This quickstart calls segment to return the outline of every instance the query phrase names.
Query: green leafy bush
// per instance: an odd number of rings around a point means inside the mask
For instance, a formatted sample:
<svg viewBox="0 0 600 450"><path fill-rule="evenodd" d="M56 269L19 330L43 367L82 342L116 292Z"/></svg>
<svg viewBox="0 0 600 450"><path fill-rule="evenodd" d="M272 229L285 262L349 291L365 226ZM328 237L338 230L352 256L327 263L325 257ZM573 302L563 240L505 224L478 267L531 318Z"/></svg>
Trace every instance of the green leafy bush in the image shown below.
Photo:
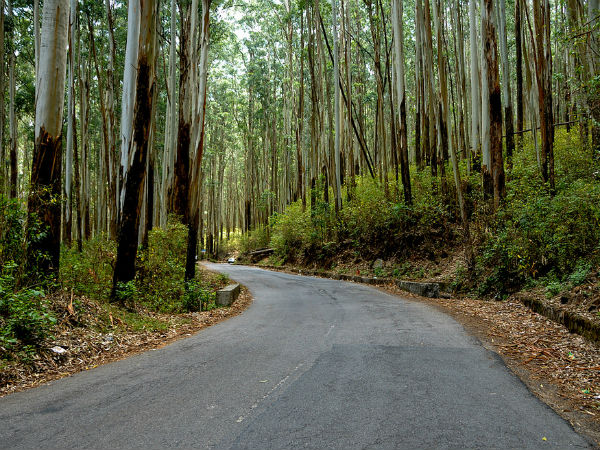
<svg viewBox="0 0 600 450"><path fill-rule="evenodd" d="M8 199L0 194L0 210L3 212L0 215L0 267L4 267L4 265L12 261L21 266L24 264L24 229L26 218L26 211L23 205L17 199Z"/></svg>
<svg viewBox="0 0 600 450"><path fill-rule="evenodd" d="M195 280L187 283L185 294L183 298L183 308L187 311L206 311L216 308L216 293L199 282Z"/></svg>
<svg viewBox="0 0 600 450"><path fill-rule="evenodd" d="M139 294L138 300L151 309L162 312L177 312L183 309L183 298L186 291L184 281L187 240L187 227L178 221L170 218L165 228L155 228L149 232L148 248L138 253L140 269L136 282Z"/></svg>
<svg viewBox="0 0 600 450"><path fill-rule="evenodd" d="M48 336L56 322L56 320L49 310L45 298L44 291L33 288L24 288L18 289L12 273L15 269L14 265L3 266L3 273L0 277L0 345L5 351L30 350Z"/></svg>
<svg viewBox="0 0 600 450"><path fill-rule="evenodd" d="M101 234L88 241L83 241L82 252L78 252L75 246L71 248L63 247L61 257L60 279L63 285L73 289L76 294L99 300L108 300L111 291L113 272L116 255L116 244L105 235Z"/></svg>
<svg viewBox="0 0 600 450"><path fill-rule="evenodd" d="M582 283L593 263L597 261L600 239L600 187L593 177L593 166L586 155L580 151L575 130L569 134L562 131L557 133L555 145L557 177L557 193L553 196L549 194L538 173L534 153L522 152L517 155L513 177L507 185L507 200L491 223L485 235L481 254L478 261L478 268L485 278L479 289L480 294L506 293L518 289L528 281L543 278L547 279L548 292L552 293L565 283L576 285Z"/></svg>
<svg viewBox="0 0 600 450"><path fill-rule="evenodd" d="M274 215L270 222L272 228L271 245L274 249L276 258L286 261L296 261L306 259L319 261L334 256L341 251L352 248L360 258L369 259L394 255L406 256L415 251L420 250L433 257L439 249L453 242L456 238L454 227L456 220L455 205L441 206L436 203L435 197L425 194L416 198L412 206L406 205L389 192L397 190L392 182L388 193L374 180L369 177L357 177L351 200L347 201L337 217L332 207L317 197L314 209L309 206L303 211L300 201L289 205L283 213ZM426 176L420 176L424 179L432 180Z"/></svg>

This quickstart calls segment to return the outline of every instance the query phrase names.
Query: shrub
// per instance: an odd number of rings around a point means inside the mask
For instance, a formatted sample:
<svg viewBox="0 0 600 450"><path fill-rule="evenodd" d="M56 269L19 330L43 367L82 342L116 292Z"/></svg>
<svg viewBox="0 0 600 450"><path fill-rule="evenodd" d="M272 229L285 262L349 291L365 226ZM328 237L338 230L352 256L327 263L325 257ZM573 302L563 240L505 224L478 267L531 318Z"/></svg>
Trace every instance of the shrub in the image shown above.
<svg viewBox="0 0 600 450"><path fill-rule="evenodd" d="M139 295L139 301L153 310L164 312L174 312L182 310L183 297L186 291L184 280L187 243L187 227L175 219L169 219L165 228L155 228L149 232L148 248L138 253L140 269L136 282Z"/></svg>
<svg viewBox="0 0 600 450"><path fill-rule="evenodd" d="M83 241L82 252L78 252L75 246L71 248L63 247L61 256L60 279L63 285L74 289L75 293L99 300L108 300L112 286L113 272L116 255L116 244L105 235L101 234L88 241Z"/></svg>
<svg viewBox="0 0 600 450"><path fill-rule="evenodd" d="M26 211L22 204L16 199L8 199L0 194L0 209L2 213L0 216L0 267L4 267L4 265L12 261L22 266L24 262L24 229L26 218Z"/></svg>
<svg viewBox="0 0 600 450"><path fill-rule="evenodd" d="M15 279L11 274L15 267L4 267L3 274L0 278L0 346L7 351L15 351L21 349L30 350L46 338L57 321L49 311L44 292L33 288L27 288L17 289L15 285Z"/></svg>
<svg viewBox="0 0 600 450"><path fill-rule="evenodd" d="M187 283L185 294L183 298L183 308L187 311L206 311L216 308L216 293L199 282L195 280Z"/></svg>
<svg viewBox="0 0 600 450"><path fill-rule="evenodd" d="M565 152L572 148L565 143L557 148L557 170L561 175L556 194L550 196L537 173L534 159L528 164L522 161L515 170L518 176L509 183L507 201L497 214L484 238L482 253L478 261L479 269L485 276L485 281L480 289L480 293L509 292L520 287L529 280L548 276L558 284L568 282L575 286L585 279L593 261L597 259L600 239L600 186L593 180L592 169L589 164L577 166L581 152ZM558 142L567 140L561 132ZM554 284L550 291L557 290ZM569 164L576 164L572 169ZM522 158L533 158L529 155Z"/></svg>

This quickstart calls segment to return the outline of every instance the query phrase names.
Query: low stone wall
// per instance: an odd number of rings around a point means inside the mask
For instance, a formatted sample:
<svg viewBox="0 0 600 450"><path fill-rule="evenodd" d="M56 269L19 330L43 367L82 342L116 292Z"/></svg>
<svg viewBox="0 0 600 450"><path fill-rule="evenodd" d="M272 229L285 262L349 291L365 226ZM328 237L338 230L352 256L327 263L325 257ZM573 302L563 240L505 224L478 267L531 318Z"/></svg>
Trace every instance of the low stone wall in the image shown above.
<svg viewBox="0 0 600 450"><path fill-rule="evenodd" d="M563 325L572 333L576 333L594 342L600 343L600 325L578 314L549 305L538 299L523 297L518 299L526 306L535 312Z"/></svg>

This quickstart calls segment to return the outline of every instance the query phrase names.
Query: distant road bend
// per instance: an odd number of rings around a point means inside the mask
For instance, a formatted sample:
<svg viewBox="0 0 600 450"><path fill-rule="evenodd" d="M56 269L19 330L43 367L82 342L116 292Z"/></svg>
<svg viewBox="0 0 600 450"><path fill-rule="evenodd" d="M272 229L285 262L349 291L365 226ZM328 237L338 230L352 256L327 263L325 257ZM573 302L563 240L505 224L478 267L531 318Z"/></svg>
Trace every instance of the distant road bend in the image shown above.
<svg viewBox="0 0 600 450"><path fill-rule="evenodd" d="M351 283L271 272L243 266L210 265L211 269L222 271L249 288L256 299L247 312L171 345L0 399L0 448L158 448L165 447L231 449L460 449L546 449L593 448L590 444L541 401L534 397L493 352L487 351L453 319L426 305L401 299L369 287Z"/></svg>

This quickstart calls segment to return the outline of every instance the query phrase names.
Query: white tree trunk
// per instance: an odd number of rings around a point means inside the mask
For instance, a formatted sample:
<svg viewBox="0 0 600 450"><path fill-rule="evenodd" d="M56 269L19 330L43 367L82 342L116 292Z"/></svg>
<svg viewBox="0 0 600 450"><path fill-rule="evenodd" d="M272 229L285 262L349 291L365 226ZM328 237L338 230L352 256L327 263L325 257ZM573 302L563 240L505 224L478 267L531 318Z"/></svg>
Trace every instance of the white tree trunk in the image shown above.
<svg viewBox="0 0 600 450"><path fill-rule="evenodd" d="M14 29L11 34L12 44L12 49L9 56L9 124L10 146L10 157L11 169L10 179L11 189L10 187L11 196L18 197L18 191L17 187L18 183L15 176L17 172L16 168L18 145L17 126L15 110L16 85L15 74L15 61L16 57L14 49L15 34ZM8 0L8 15L11 20L14 21L13 11L12 6L13 0Z"/></svg>
<svg viewBox="0 0 600 450"><path fill-rule="evenodd" d="M78 10L77 0L70 0L70 18L69 41L69 51L68 68L69 72L68 83L68 93L67 142L65 158L65 194L66 198L65 207L65 219L68 225L71 221L72 187L73 165L74 132L75 122L75 79L74 75L75 67L75 40L77 25L77 8Z"/></svg>
<svg viewBox="0 0 600 450"><path fill-rule="evenodd" d="M57 200L61 194L61 142L67 53L67 43L69 19L69 4L67 0L44 0L39 70L37 80L39 91L36 107L35 126L35 143L32 161L30 192L28 200L28 216L37 215L48 232L39 240L28 242L27 257L30 265L50 274L58 275L60 255L60 225L61 211L60 204ZM48 254L49 258L40 261L38 257L40 251ZM32 222L28 222L29 232Z"/></svg>
<svg viewBox="0 0 600 450"><path fill-rule="evenodd" d="M172 186L173 180L173 174L177 142L177 123L176 68L176 5L175 0L171 0L171 11L170 30L171 34L169 60L169 96L167 104L167 129L165 133L165 143L163 156L162 179L161 185L162 189L161 194L163 207L161 213L161 226L166 225L168 207L167 206L169 191Z"/></svg>
<svg viewBox="0 0 600 450"><path fill-rule="evenodd" d="M200 189L200 176L204 142L205 126L205 117L208 65L208 56L210 32L210 6L211 0L202 0L202 14L201 35L200 37L201 47L199 73L199 79L195 121L194 126L196 138L194 142L190 168L191 171L189 199L190 205L190 218L194 217L197 211L199 205Z"/></svg>
<svg viewBox="0 0 600 450"><path fill-rule="evenodd" d="M36 100L37 98L37 90L38 92L37 83L37 79L39 70L40 48L40 32L39 9L39 0L34 0L34 12L33 10L34 18L34 41L35 61L35 65L36 87L35 91L36 93Z"/></svg>
<svg viewBox="0 0 600 450"><path fill-rule="evenodd" d="M134 108L137 76L138 53L139 49L140 21L140 5L138 1L133 0L129 1L128 12L128 22L127 41L123 81L121 124L121 167L122 181L120 191L120 209L123 206L127 173L131 164L133 152L130 151L133 129Z"/></svg>
<svg viewBox="0 0 600 450"><path fill-rule="evenodd" d="M479 76L479 55L477 41L477 29L475 4L476 0L469 0L469 7L470 35L471 69L471 154L477 155L480 144L481 108L482 103L481 96Z"/></svg>
<svg viewBox="0 0 600 450"><path fill-rule="evenodd" d="M59 136L61 132L63 112L66 69L66 57L68 26L68 0L45 0L44 5L44 10L41 41L39 74L39 95L36 109L35 136L37 140L42 127L52 136Z"/></svg>
<svg viewBox="0 0 600 450"><path fill-rule="evenodd" d="M337 26L337 7L336 0L332 0L333 32L334 54L334 83L335 137L334 159L335 161L335 184L336 210L339 211L342 209L341 175L340 146L341 123L340 114L340 90L339 85L340 81L339 62L338 37Z"/></svg>

